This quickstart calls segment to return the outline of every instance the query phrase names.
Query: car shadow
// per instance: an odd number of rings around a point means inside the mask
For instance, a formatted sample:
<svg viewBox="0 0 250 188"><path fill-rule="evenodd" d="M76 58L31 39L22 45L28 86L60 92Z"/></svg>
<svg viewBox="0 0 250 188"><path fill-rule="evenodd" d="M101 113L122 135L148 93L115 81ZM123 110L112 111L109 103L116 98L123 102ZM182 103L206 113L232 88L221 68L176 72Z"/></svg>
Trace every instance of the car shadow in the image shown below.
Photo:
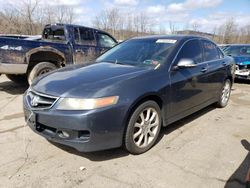
<svg viewBox="0 0 250 188"><path fill-rule="evenodd" d="M250 84L250 80L238 79L233 80L236 82L234 83L241 84Z"/></svg>
<svg viewBox="0 0 250 188"><path fill-rule="evenodd" d="M241 142L242 146L248 151L248 153L247 155L241 164L238 168L231 176L227 181L225 185L225 188L245 188L246 186L246 179L245 181L247 174L248 170L250 166L250 143L246 140L245 139L241 140Z"/></svg>
<svg viewBox="0 0 250 188"><path fill-rule="evenodd" d="M59 144L54 142L49 141L50 143L59 148L71 154L77 155L88 159L91 161L103 161L112 160L112 159L124 157L129 155L129 153L125 150L122 148L118 148L106 150L101 151L91 152L83 153L85 152L80 152L76 150L75 149L68 146Z"/></svg>
<svg viewBox="0 0 250 188"><path fill-rule="evenodd" d="M160 142L160 141L164 136L169 134L183 126L195 120L201 116L202 116L207 113L217 108L213 105L210 105L188 116L173 123L168 125L168 126L162 128L159 136L158 139L157 143Z"/></svg>
<svg viewBox="0 0 250 188"><path fill-rule="evenodd" d="M23 94L28 88L29 87L27 83L22 84L18 83L15 83L11 81L3 81L5 82L1 82L0 85L0 92L5 92L12 95L16 95Z"/></svg>
<svg viewBox="0 0 250 188"><path fill-rule="evenodd" d="M105 161L123 157L130 155L125 149L121 148L117 148L108 150L93 152L86 153L80 152L68 146L63 145L49 141L50 143L59 148L69 153L83 157L88 159L91 161ZM164 135L167 135L181 127L186 124L209 112L210 111L215 109L216 108L212 106L214 105L211 105L183 119L171 124L168 126L161 129L161 132L157 141L157 143L162 139Z"/></svg>

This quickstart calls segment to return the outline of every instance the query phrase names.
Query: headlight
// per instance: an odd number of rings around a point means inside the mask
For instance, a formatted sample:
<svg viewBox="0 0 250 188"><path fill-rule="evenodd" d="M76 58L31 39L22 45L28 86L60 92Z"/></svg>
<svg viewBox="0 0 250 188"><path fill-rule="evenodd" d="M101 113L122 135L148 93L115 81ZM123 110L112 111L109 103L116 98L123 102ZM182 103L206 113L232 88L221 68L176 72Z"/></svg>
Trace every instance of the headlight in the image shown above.
<svg viewBox="0 0 250 188"><path fill-rule="evenodd" d="M111 96L109 97L98 98L88 99L68 98L63 98L61 102L59 104L57 108L57 109L62 110L88 110L100 108L109 106L113 105L117 103L119 98L118 96Z"/></svg>

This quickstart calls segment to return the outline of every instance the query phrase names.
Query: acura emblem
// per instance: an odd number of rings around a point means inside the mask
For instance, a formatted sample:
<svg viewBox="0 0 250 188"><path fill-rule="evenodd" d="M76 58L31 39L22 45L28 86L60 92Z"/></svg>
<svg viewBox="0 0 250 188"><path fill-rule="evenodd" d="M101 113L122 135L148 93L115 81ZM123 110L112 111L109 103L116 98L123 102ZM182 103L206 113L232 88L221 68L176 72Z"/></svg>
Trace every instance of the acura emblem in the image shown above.
<svg viewBox="0 0 250 188"><path fill-rule="evenodd" d="M34 107L38 106L40 98L39 96L33 96L33 98L31 100L31 106Z"/></svg>

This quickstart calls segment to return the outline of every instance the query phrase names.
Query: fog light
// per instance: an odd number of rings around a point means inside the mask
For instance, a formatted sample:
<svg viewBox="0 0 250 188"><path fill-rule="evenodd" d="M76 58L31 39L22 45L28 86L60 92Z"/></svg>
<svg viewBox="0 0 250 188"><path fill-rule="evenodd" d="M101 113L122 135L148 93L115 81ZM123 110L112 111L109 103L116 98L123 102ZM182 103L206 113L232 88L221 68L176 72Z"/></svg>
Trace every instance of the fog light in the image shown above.
<svg viewBox="0 0 250 188"><path fill-rule="evenodd" d="M70 135L68 135L70 134L65 131L58 131L58 136L61 138L69 138Z"/></svg>

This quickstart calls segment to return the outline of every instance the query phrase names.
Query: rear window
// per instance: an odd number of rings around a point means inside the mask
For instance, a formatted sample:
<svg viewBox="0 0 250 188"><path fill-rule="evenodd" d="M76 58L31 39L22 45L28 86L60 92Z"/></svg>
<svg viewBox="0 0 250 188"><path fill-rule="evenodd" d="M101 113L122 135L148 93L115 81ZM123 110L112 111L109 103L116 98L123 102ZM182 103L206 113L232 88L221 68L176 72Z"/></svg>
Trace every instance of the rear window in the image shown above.
<svg viewBox="0 0 250 188"><path fill-rule="evenodd" d="M58 42L63 41L61 42L65 41L65 38L64 27L60 26L61 27L57 26L50 26L52 27L48 27L44 29L43 34L43 39L54 41L60 41Z"/></svg>

